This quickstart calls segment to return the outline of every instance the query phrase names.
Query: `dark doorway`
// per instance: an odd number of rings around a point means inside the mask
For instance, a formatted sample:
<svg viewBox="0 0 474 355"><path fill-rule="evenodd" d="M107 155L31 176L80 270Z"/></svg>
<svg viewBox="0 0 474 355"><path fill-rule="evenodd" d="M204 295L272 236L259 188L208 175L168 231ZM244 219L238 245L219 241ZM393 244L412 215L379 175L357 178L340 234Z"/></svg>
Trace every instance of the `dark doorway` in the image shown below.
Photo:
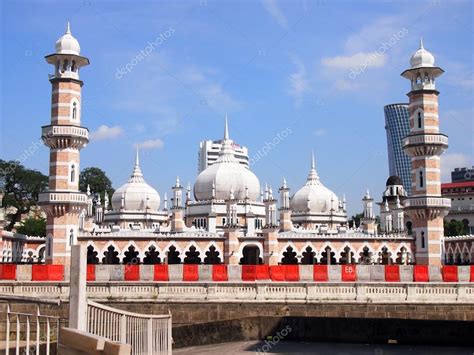
<svg viewBox="0 0 474 355"><path fill-rule="evenodd" d="M255 245L248 245L244 247L242 252L243 256L240 260L240 264L243 265L250 265L263 264L262 258L260 256L260 252L259 248Z"/></svg>

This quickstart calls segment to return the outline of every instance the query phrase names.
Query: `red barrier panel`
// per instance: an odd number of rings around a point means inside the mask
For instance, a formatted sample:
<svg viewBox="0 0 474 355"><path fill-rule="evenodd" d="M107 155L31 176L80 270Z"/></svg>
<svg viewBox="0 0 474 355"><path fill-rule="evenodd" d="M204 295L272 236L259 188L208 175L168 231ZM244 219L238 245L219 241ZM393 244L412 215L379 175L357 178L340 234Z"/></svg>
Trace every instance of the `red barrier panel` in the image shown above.
<svg viewBox="0 0 474 355"><path fill-rule="evenodd" d="M356 269L356 265L349 264L351 265L341 265L342 281L345 281L352 282L356 281L356 274L357 276Z"/></svg>
<svg viewBox="0 0 474 355"><path fill-rule="evenodd" d="M215 264L217 265L212 265L212 277L213 281L228 281L227 266L228 265L220 264Z"/></svg>
<svg viewBox="0 0 474 355"><path fill-rule="evenodd" d="M285 265L285 280L288 281L298 281L300 280L299 269L299 265Z"/></svg>
<svg viewBox="0 0 474 355"><path fill-rule="evenodd" d="M256 265L256 280L270 280L270 269L269 265Z"/></svg>
<svg viewBox="0 0 474 355"><path fill-rule="evenodd" d="M285 281L285 266L283 265L273 265L270 267L271 279L273 281Z"/></svg>
<svg viewBox="0 0 474 355"><path fill-rule="evenodd" d="M154 267L154 281L169 281L168 266L167 264L155 264Z"/></svg>
<svg viewBox="0 0 474 355"><path fill-rule="evenodd" d="M471 265L470 270L470 282L474 282L474 265Z"/></svg>
<svg viewBox="0 0 474 355"><path fill-rule="evenodd" d="M446 282L458 282L458 270L457 266L449 265L444 265L442 268L442 273L443 281Z"/></svg>
<svg viewBox="0 0 474 355"><path fill-rule="evenodd" d="M313 268L313 275L314 281L328 281L328 269L327 265L314 265Z"/></svg>
<svg viewBox="0 0 474 355"><path fill-rule="evenodd" d="M245 281L255 281L256 279L256 265L242 265L242 280Z"/></svg>
<svg viewBox="0 0 474 355"><path fill-rule="evenodd" d="M400 282L400 276L399 265L385 265L385 281L388 282Z"/></svg>
<svg viewBox="0 0 474 355"><path fill-rule="evenodd" d="M44 265L32 264L32 281L64 281L64 265Z"/></svg>
<svg viewBox="0 0 474 355"><path fill-rule="evenodd" d="M3 280L15 280L16 278L16 265L14 264L0 264L0 279Z"/></svg>
<svg viewBox="0 0 474 355"><path fill-rule="evenodd" d="M95 265L93 264L87 264L87 275L86 280L89 281L95 281Z"/></svg>
<svg viewBox="0 0 474 355"><path fill-rule="evenodd" d="M429 280L429 276L428 265L415 265L414 268L414 281L417 282L428 282Z"/></svg>
<svg viewBox="0 0 474 355"><path fill-rule="evenodd" d="M196 264L184 264L183 267L183 281L198 281L199 279L198 265Z"/></svg>
<svg viewBox="0 0 474 355"><path fill-rule="evenodd" d="M125 265L124 266L124 280L127 281L139 281L140 279L140 270L139 265L135 264L127 264Z"/></svg>

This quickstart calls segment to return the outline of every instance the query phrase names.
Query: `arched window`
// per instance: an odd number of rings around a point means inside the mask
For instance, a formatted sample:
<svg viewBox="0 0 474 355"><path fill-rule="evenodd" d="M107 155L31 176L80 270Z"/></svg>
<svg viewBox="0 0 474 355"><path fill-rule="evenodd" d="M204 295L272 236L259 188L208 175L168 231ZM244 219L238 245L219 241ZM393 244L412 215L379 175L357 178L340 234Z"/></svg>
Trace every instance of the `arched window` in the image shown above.
<svg viewBox="0 0 474 355"><path fill-rule="evenodd" d="M69 241L69 245L72 246L74 242L74 233L73 229L70 229Z"/></svg>
<svg viewBox="0 0 474 355"><path fill-rule="evenodd" d="M76 62L73 60L72 62L71 71L74 72L76 71Z"/></svg>
<svg viewBox="0 0 474 355"><path fill-rule="evenodd" d="M424 187L424 179L423 172L421 169L419 172L419 187L422 188Z"/></svg>
<svg viewBox="0 0 474 355"><path fill-rule="evenodd" d="M77 103L74 101L72 105L72 119L74 119L74 121L77 117Z"/></svg>
<svg viewBox="0 0 474 355"><path fill-rule="evenodd" d="M63 73L67 70L69 65L69 62L66 58L63 63L62 69L61 72Z"/></svg>
<svg viewBox="0 0 474 355"><path fill-rule="evenodd" d="M421 248L424 249L425 247L425 233L423 232L421 232Z"/></svg>
<svg viewBox="0 0 474 355"><path fill-rule="evenodd" d="M418 128L422 128L422 121L421 112L418 112L418 118L417 116L418 124Z"/></svg>
<svg viewBox="0 0 474 355"><path fill-rule="evenodd" d="M75 164L72 164L71 166L70 179L73 184L75 181L76 171Z"/></svg>

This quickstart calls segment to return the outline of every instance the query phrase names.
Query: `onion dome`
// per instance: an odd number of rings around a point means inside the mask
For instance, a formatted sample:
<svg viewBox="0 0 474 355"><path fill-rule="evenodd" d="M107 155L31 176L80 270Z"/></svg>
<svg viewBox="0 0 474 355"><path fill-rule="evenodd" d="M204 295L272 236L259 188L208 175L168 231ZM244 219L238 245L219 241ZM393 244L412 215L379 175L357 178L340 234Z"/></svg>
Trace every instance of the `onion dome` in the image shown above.
<svg viewBox="0 0 474 355"><path fill-rule="evenodd" d="M248 168L238 162L234 155L232 145L233 141L229 137L227 120L227 116L225 120L224 138L222 142L222 147L216 162L201 172L198 176L194 185L194 195L196 200L209 200L213 199L224 200L228 199L230 191L233 190L234 198L239 200L243 200L247 198L255 202L258 199L260 191L260 184L258 179L254 173Z"/></svg>
<svg viewBox="0 0 474 355"><path fill-rule="evenodd" d="M125 210L145 210L148 208L152 211L157 211L160 206L160 195L156 190L145 182L139 164L138 148L137 150L136 162L131 176L127 183L118 188L114 193L112 197L112 206L113 210L119 210L122 208Z"/></svg>
<svg viewBox="0 0 474 355"><path fill-rule="evenodd" d="M410 60L410 64L412 69L424 67L433 67L434 65L435 60L433 55L428 51L424 48L422 39L420 39L420 46L418 50L413 54Z"/></svg>
<svg viewBox="0 0 474 355"><path fill-rule="evenodd" d="M329 214L332 208L336 211L339 205L338 197L321 183L315 168L314 155L313 153L312 158L311 167L306 184L293 195L290 204L292 211L299 212L308 211L309 213L322 214Z"/></svg>
<svg viewBox="0 0 474 355"><path fill-rule="evenodd" d="M399 176L393 175L389 177L386 182L386 186L403 185L402 181Z"/></svg>
<svg viewBox="0 0 474 355"><path fill-rule="evenodd" d="M59 38L56 42L56 53L58 54L79 55L80 53L80 46L78 41L72 35L70 29L70 25L68 21L67 26L67 28L65 34Z"/></svg>

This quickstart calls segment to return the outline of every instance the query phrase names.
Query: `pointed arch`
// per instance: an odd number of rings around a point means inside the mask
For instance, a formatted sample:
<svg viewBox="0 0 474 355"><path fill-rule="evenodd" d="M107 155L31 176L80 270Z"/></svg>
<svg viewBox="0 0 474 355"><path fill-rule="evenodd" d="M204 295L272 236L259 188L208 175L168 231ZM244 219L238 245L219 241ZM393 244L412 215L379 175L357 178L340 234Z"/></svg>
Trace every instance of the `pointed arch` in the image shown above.
<svg viewBox="0 0 474 355"><path fill-rule="evenodd" d="M173 242L170 242L166 248L164 250L164 254L162 255L166 255L166 263L169 264L179 264L182 262L182 258L183 254L181 249Z"/></svg>
<svg viewBox="0 0 474 355"><path fill-rule="evenodd" d="M333 265L338 263L337 262L336 255L339 253L337 249L330 242L326 242L322 247L320 250L319 255L320 253L320 258L319 262L322 264L329 264Z"/></svg>
<svg viewBox="0 0 474 355"><path fill-rule="evenodd" d="M286 265L291 265L298 264L298 259L297 257L298 251L294 245L290 242L288 242L286 248L283 249L280 254L281 256L280 263Z"/></svg>
<svg viewBox="0 0 474 355"><path fill-rule="evenodd" d="M355 250L350 243L346 242L342 247L340 253L338 254L339 260L339 264L355 264L356 262L356 254Z"/></svg>
<svg viewBox="0 0 474 355"><path fill-rule="evenodd" d="M302 253L301 264L306 265L312 265L317 263L317 251L311 243L306 243L304 247L302 249Z"/></svg>

